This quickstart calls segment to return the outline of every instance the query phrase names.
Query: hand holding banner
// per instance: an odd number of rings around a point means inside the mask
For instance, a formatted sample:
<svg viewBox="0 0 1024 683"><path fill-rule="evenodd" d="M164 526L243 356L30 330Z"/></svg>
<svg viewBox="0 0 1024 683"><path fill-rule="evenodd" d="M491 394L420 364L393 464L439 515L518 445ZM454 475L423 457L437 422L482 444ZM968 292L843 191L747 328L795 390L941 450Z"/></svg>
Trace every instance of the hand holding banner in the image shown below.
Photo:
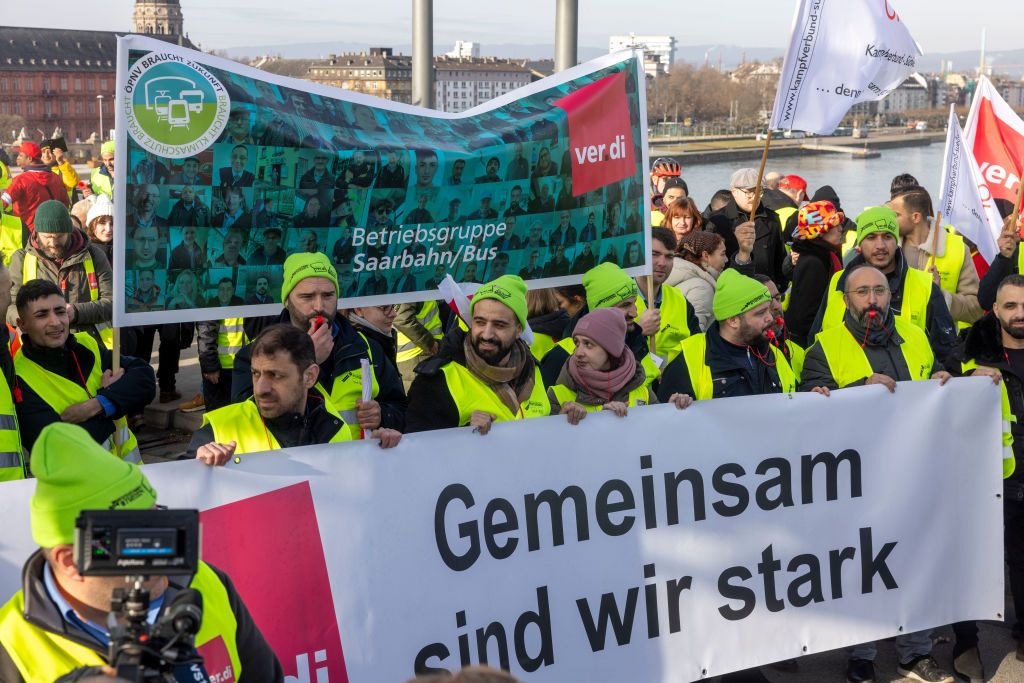
<svg viewBox="0 0 1024 683"><path fill-rule="evenodd" d="M769 127L773 129L794 129L825 135L831 134L852 106L858 103L882 99L905 80L914 70L922 51L888 0L799 0Z"/></svg>

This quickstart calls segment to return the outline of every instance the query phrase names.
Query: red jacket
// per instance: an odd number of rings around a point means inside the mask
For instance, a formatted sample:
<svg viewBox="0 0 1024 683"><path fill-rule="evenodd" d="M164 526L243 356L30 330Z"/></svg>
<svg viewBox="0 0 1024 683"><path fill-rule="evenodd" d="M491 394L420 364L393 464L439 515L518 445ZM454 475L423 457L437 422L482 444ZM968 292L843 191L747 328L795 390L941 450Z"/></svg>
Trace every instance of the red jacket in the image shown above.
<svg viewBox="0 0 1024 683"><path fill-rule="evenodd" d="M70 202L68 194L61 177L53 172L49 167L41 165L24 168L24 172L13 178L11 184L4 194L8 196L13 204L13 214L21 218L24 223L28 225L30 231L34 231L34 218L36 209L41 203L50 199L56 199L70 208Z"/></svg>

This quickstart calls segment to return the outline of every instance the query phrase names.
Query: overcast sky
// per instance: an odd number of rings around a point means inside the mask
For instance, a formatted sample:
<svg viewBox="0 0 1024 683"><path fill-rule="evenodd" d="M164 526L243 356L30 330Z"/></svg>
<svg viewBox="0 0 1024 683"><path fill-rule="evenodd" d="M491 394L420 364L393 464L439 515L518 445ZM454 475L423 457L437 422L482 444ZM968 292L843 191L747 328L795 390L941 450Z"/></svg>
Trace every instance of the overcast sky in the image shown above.
<svg viewBox="0 0 1024 683"><path fill-rule="evenodd" d="M335 0L331 3L316 0L181 0L186 29L192 40L207 49L288 44L337 40L377 45L411 43L411 0ZM605 47L609 35L630 32L674 35L681 44L723 44L784 49L795 1L781 0L580 0L580 45ZM987 25L989 50L1012 49L1022 45L1014 37L1024 13L1018 0L975 0L967 4L950 0L890 0L926 53L970 50L979 48L982 27ZM458 39L489 43L552 44L555 0L436 0L435 5L435 47L444 47ZM44 11L35 2L6 2L0 22L10 25L107 30L128 30L134 0L102 0L98 4L67 0L47 0Z"/></svg>

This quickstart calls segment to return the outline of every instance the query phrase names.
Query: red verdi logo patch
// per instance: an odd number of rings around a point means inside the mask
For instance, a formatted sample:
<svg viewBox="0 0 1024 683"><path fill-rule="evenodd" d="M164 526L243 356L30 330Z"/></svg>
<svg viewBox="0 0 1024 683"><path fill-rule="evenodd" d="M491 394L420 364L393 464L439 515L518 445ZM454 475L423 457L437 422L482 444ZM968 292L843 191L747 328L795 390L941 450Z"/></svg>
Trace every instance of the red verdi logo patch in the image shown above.
<svg viewBox="0 0 1024 683"><path fill-rule="evenodd" d="M578 196L631 176L636 172L633 135L626 95L626 73L620 72L597 81L558 100L555 104L566 112L568 120L573 195Z"/></svg>

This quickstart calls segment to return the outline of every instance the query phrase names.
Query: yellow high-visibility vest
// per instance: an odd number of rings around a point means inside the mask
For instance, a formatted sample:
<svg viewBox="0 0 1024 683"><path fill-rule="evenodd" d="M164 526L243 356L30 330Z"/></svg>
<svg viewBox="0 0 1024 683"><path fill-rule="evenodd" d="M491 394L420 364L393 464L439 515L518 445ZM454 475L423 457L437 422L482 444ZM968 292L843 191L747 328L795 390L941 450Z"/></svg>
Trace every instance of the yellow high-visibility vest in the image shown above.
<svg viewBox="0 0 1024 683"><path fill-rule="evenodd" d="M686 363L689 376L695 395L694 400L711 400L714 396L714 386L711 369L706 360L707 344L707 338L705 333L701 333L684 340L676 354L682 353ZM792 368L782 352L773 346L769 346L772 353L782 389L782 393L793 393L796 388L796 376Z"/></svg>
<svg viewBox="0 0 1024 683"><path fill-rule="evenodd" d="M221 319L218 329L218 360L222 369L233 369L235 356L238 352L247 342L243 326L244 318Z"/></svg>
<svg viewBox="0 0 1024 683"><path fill-rule="evenodd" d="M547 397L539 368L535 368L534 386L528 399L521 403L519 410L513 413L486 384L464 366L455 362L450 362L441 367L447 386L459 413L459 426L469 425L472 413L478 410L497 415L497 421L517 420L548 416L550 412L550 402Z"/></svg>
<svg viewBox="0 0 1024 683"><path fill-rule="evenodd" d="M215 443L223 443L236 442L235 454L242 454L281 449L280 444L265 424L253 399L231 404L204 414L202 426L212 425ZM352 434L343 420L339 429L328 443L338 443L352 440Z"/></svg>
<svg viewBox="0 0 1024 683"><path fill-rule="evenodd" d="M636 407L650 404L650 391L647 387L641 386L630 391L628 396L627 405L630 407ZM577 393L564 384L558 384L550 388L559 404L563 404L569 401L577 402ZM605 409L603 405L593 405L581 404L588 412L592 412Z"/></svg>
<svg viewBox="0 0 1024 683"><path fill-rule="evenodd" d="M674 356L668 355L671 351L677 349L681 341L689 337L694 331L689 328L687 317L687 301L681 292L674 287L662 285L662 300L659 308L661 315L661 321L659 329L655 336L655 348L658 355L666 358L666 362L670 362ZM638 316L648 309L642 298L638 296L636 302Z"/></svg>
<svg viewBox="0 0 1024 683"><path fill-rule="evenodd" d="M0 371L0 481L7 481L25 478L24 453L11 389L7 384L4 374Z"/></svg>
<svg viewBox="0 0 1024 683"><path fill-rule="evenodd" d="M926 332L928 306L932 292L933 279L928 273L914 268L908 268L903 286L903 294L901 310L897 317L911 323ZM826 309L823 316L821 331L842 325L846 311L843 291L836 288L843 271L839 271L832 276L828 288Z"/></svg>
<svg viewBox="0 0 1024 683"><path fill-rule="evenodd" d="M94 398L102 386L102 362L98 344L92 336L84 332L74 334L77 341L94 355L94 362L84 387L61 376L47 370L27 357L24 352L17 353L14 358L14 365L17 376L29 386L59 415L69 406ZM125 417L113 419L115 430L121 440L121 449L118 453L113 436L101 445L114 455L131 462L142 463L136 438L129 428Z"/></svg>
<svg viewBox="0 0 1024 683"><path fill-rule="evenodd" d="M38 627L24 618L24 595L19 591L0 610L0 642L23 678L30 683L53 681L79 667L106 665L106 660L94 650L62 636ZM242 670L236 639L238 625L231 607L226 586L207 564L200 562L198 569L190 584L203 598L202 623L194 641L197 648L217 638L221 638L229 655L233 676L227 680L240 681Z"/></svg>
<svg viewBox="0 0 1024 683"><path fill-rule="evenodd" d="M874 372L863 349L858 341L844 324L821 332L815 341L821 346L833 377L840 389L857 381L869 378ZM926 333L907 321L895 318L895 331L904 339L899 348L913 380L930 379L934 358Z"/></svg>
<svg viewBox="0 0 1024 683"><path fill-rule="evenodd" d="M438 342L443 336L442 324L438 304L436 300L429 300L422 303L421 307L415 318L431 335ZM398 329L397 344L397 351L396 362L401 363L415 358L424 353L422 349Z"/></svg>

